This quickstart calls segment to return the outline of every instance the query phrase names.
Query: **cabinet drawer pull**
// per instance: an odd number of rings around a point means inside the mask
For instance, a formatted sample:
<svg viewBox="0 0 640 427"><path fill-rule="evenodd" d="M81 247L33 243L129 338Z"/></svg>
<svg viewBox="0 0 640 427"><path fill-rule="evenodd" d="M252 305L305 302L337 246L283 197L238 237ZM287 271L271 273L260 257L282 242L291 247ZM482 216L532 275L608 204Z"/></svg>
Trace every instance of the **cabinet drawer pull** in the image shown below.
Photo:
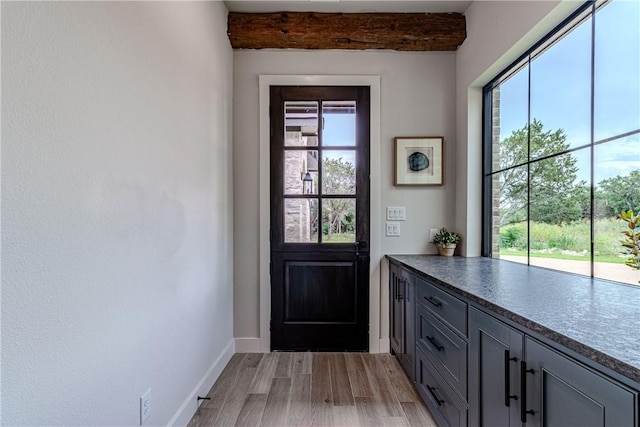
<svg viewBox="0 0 640 427"><path fill-rule="evenodd" d="M526 393L526 373L532 374L536 374L534 369L526 369L526 362L521 360L521 379L521 422L526 423L526 418L527 414L534 415L535 411L526 409L526 400L527 402Z"/></svg>
<svg viewBox="0 0 640 427"><path fill-rule="evenodd" d="M435 393L435 387L432 387L428 385L426 387L432 396L435 400L438 406L443 406L441 405L445 403L445 401L438 398Z"/></svg>
<svg viewBox="0 0 640 427"><path fill-rule="evenodd" d="M504 388L505 392L504 397L504 402L506 407L510 407L510 399L516 400L518 399L517 395L510 395L510 361L517 362L517 357L510 357L509 350L504 350L504 370L505 384Z"/></svg>
<svg viewBox="0 0 640 427"><path fill-rule="evenodd" d="M437 307L443 306L442 305L442 303L434 298L435 297L430 296L428 297L424 297L424 299L431 303L433 305Z"/></svg>
<svg viewBox="0 0 640 427"><path fill-rule="evenodd" d="M434 337L430 336L426 336L426 338L439 352L444 350L444 348L442 345L438 344Z"/></svg>

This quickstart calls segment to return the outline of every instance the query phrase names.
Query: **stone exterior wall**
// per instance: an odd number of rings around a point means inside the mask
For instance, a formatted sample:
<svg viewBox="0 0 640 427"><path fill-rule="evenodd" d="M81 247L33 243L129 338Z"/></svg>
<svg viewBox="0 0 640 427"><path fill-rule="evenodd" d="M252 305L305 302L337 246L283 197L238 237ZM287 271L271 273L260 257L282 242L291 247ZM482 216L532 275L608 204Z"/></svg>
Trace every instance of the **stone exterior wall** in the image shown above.
<svg viewBox="0 0 640 427"><path fill-rule="evenodd" d="M312 237L311 230L311 210L310 203L313 201L306 199L286 199L284 204L285 238L285 242L310 242ZM285 151L284 190L285 194L303 194L303 184L302 179L307 170L307 151ZM285 146L307 146L307 140L301 131L287 131L285 134Z"/></svg>
<svg viewBox="0 0 640 427"><path fill-rule="evenodd" d="M500 240L500 179L499 175L494 175L492 179L492 257L499 258ZM492 157L493 161L492 166L494 170L500 168L500 88L498 87L493 90L492 97Z"/></svg>

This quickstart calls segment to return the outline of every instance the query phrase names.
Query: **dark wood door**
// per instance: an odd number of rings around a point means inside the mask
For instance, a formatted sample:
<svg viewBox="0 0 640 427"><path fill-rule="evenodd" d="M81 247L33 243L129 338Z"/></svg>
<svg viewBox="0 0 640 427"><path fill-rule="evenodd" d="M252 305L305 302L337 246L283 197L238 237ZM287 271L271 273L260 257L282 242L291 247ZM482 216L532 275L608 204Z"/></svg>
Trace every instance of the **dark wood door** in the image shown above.
<svg viewBox="0 0 640 427"><path fill-rule="evenodd" d="M271 141L271 350L368 351L369 338L369 132L369 87L274 87L270 92Z"/></svg>

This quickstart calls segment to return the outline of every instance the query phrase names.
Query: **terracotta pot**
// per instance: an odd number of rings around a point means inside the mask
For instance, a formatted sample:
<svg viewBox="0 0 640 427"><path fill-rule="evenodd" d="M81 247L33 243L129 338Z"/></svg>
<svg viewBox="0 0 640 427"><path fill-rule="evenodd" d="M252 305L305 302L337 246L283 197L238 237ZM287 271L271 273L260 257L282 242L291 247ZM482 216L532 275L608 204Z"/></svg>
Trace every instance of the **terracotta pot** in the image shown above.
<svg viewBox="0 0 640 427"><path fill-rule="evenodd" d="M455 244L450 244L445 247L439 246L438 245L438 249L441 256L453 256L455 250L457 245Z"/></svg>

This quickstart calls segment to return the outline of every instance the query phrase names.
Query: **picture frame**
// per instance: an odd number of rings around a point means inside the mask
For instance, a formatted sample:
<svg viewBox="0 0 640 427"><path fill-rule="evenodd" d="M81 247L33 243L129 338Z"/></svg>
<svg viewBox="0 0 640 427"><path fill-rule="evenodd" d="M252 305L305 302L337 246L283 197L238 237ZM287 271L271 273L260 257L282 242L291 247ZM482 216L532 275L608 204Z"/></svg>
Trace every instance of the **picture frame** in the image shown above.
<svg viewBox="0 0 640 427"><path fill-rule="evenodd" d="M439 186L444 185L444 137L440 136L427 136L419 137L394 137L394 186Z"/></svg>

